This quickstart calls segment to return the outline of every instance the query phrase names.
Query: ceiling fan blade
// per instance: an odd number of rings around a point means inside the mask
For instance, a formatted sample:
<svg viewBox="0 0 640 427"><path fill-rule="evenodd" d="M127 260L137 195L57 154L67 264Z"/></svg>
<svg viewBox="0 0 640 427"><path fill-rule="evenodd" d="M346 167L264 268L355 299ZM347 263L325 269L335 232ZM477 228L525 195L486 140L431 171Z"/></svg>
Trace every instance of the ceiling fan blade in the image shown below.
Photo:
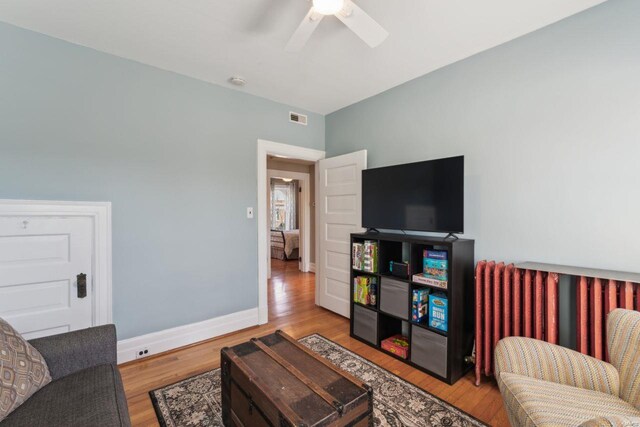
<svg viewBox="0 0 640 427"><path fill-rule="evenodd" d="M350 0L345 0L345 6L342 12L334 15L339 19L365 42L372 48L378 46L388 37L389 33L358 6Z"/></svg>
<svg viewBox="0 0 640 427"><path fill-rule="evenodd" d="M309 11L288 42L285 48L286 51L292 52L301 50L307 42L310 37L324 16L316 12L312 7Z"/></svg>

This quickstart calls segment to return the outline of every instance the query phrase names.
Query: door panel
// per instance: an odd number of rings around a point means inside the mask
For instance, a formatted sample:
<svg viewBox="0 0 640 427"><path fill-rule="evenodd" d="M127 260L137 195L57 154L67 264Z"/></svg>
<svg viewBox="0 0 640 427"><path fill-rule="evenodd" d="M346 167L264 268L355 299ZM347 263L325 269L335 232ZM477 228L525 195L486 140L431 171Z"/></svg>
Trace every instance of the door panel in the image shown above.
<svg viewBox="0 0 640 427"><path fill-rule="evenodd" d="M361 171L366 168L366 150L318 161L318 210L319 250L317 268L318 304L348 318L350 311L349 306L350 272L349 274L351 252L350 243L350 233L362 231L361 224Z"/></svg>
<svg viewBox="0 0 640 427"><path fill-rule="evenodd" d="M69 235L27 235L25 236L0 236L0 266L18 265L25 264L36 264L46 262L56 263L54 262L64 263L69 261Z"/></svg>
<svg viewBox="0 0 640 427"><path fill-rule="evenodd" d="M92 267L93 259L93 220L87 217L1 216L0 221L0 314L27 339L90 327L93 319ZM87 297L78 298L77 281L76 276L80 273L87 274Z"/></svg>
<svg viewBox="0 0 640 427"><path fill-rule="evenodd" d="M50 282L26 284L15 286L5 286L0 288L0 312L5 316L28 314L30 310L50 310L64 308L68 308L70 304L71 284L69 280L59 280Z"/></svg>

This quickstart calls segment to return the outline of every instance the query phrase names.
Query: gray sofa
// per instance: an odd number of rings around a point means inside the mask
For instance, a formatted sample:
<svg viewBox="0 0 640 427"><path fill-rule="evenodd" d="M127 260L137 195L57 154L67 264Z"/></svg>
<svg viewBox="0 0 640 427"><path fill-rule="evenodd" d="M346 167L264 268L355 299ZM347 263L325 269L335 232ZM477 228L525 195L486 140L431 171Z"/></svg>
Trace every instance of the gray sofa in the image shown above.
<svg viewBox="0 0 640 427"><path fill-rule="evenodd" d="M99 426L103 427L130 426L128 410L121 378L117 367L116 344L116 331L113 324L31 340L30 342L42 355L46 361L53 381L38 391L0 423L0 427L19 426L32 427L47 426L84 427Z"/></svg>

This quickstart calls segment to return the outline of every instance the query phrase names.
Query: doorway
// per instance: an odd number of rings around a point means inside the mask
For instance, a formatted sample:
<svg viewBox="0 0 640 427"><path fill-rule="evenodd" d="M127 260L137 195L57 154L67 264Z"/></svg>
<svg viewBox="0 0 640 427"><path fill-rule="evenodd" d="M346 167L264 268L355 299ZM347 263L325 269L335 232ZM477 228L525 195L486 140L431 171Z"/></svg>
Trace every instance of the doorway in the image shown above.
<svg viewBox="0 0 640 427"><path fill-rule="evenodd" d="M323 158L325 154L321 151L262 140L258 140L258 227L259 323L267 323L269 319L269 296L279 297L283 295L271 294L268 282L271 266L278 268L277 275L278 283L285 286L283 290L289 289L289 284L299 280L301 274L306 274L305 282L313 285L313 292L315 288L315 275L311 274L315 268L314 256L316 251L315 232L315 207L312 197L312 189L315 185L315 162ZM301 207L296 225L299 231L298 257L302 258L296 262L294 253L288 252L294 261L287 261L271 258L271 246L272 226L279 226L278 222L272 225L271 194L271 178L284 178L290 182L297 180L299 184L298 199ZM290 219L286 228L293 226Z"/></svg>
<svg viewBox="0 0 640 427"><path fill-rule="evenodd" d="M269 225L267 166L269 156L285 159L297 159L315 162L315 187L317 191L316 222L315 256L317 259L316 274L314 278L315 303L348 318L350 309L349 272L351 251L350 242L350 233L362 231L361 223L362 203L361 175L367 164L367 150L362 150L325 159L325 153L321 151L262 140L258 140L257 148L258 170L258 297L259 325L269 322L268 275L270 252L267 243L270 230Z"/></svg>

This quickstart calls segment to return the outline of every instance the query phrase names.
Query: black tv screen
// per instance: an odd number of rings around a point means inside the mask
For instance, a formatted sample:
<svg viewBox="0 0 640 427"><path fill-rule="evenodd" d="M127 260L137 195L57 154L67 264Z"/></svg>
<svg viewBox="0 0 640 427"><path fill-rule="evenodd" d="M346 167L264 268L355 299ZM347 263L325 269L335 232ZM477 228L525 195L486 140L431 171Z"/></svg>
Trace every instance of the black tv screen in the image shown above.
<svg viewBox="0 0 640 427"><path fill-rule="evenodd" d="M454 157L372 169L364 170L362 174L362 226L368 228L452 233L464 233L464 156Z"/></svg>

